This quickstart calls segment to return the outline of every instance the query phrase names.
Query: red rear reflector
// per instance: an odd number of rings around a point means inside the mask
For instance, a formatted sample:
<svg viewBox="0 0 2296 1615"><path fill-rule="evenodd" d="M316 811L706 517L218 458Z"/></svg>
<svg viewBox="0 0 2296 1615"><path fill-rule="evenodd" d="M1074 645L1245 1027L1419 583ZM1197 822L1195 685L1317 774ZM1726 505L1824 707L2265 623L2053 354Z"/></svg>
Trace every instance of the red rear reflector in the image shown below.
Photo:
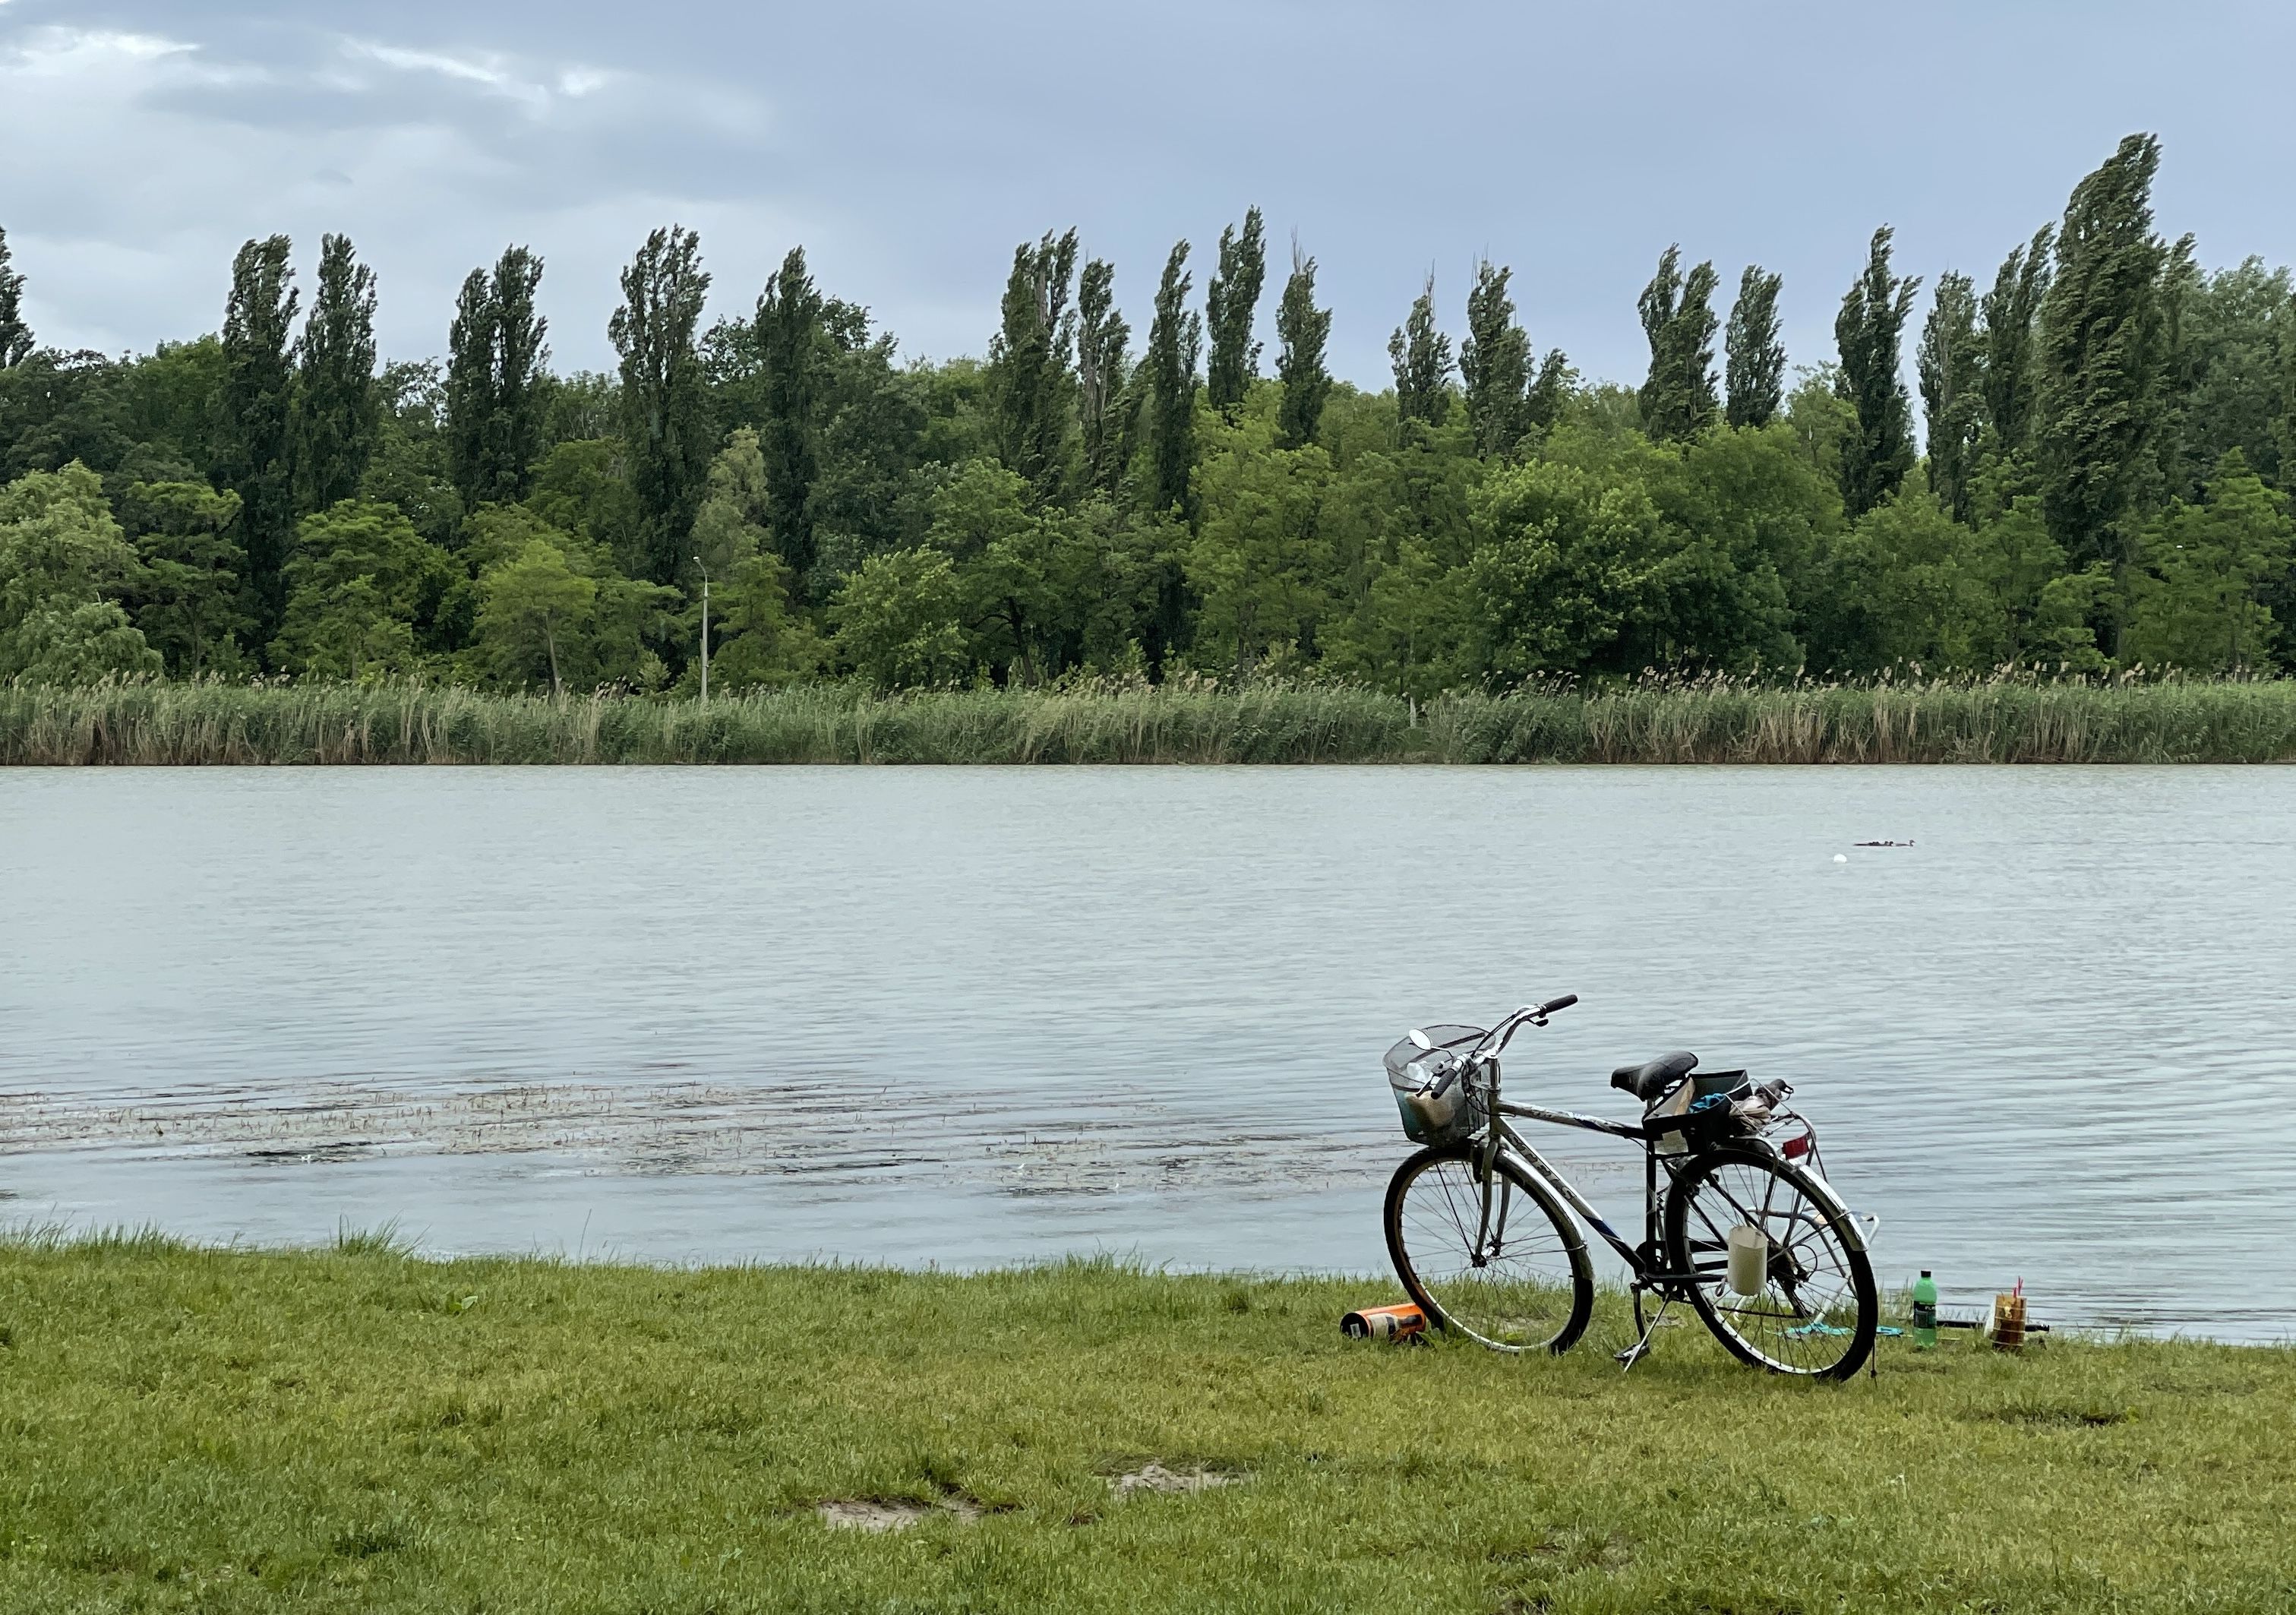
<svg viewBox="0 0 2296 1615"><path fill-rule="evenodd" d="M1782 1152L1787 1160L1797 1160L1809 1152L1812 1142L1808 1135L1787 1140L1783 1146Z"/></svg>

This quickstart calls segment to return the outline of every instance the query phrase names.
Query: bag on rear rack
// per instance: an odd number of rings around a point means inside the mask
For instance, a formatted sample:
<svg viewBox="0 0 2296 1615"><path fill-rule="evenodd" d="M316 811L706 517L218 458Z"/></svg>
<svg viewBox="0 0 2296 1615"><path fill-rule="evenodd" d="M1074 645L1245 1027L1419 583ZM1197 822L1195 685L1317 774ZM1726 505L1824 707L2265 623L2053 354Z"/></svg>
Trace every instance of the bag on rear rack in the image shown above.
<svg viewBox="0 0 2296 1615"><path fill-rule="evenodd" d="M1670 1127L1657 1136L1655 1147L1660 1154L1675 1154L1716 1144L1745 1132L1735 1118L1734 1104L1753 1093L1746 1070L1695 1071L1650 1103L1645 1111L1645 1125L1653 1127L1663 1119L1680 1119L1679 1128Z"/></svg>
<svg viewBox="0 0 2296 1615"><path fill-rule="evenodd" d="M1422 1029L1433 1047L1426 1050L1406 1037L1385 1054L1385 1069L1407 1138L1423 1144L1447 1144L1479 1133L1488 1119L1481 1086L1470 1080L1470 1066L1465 1055L1487 1035L1482 1029L1453 1024Z"/></svg>

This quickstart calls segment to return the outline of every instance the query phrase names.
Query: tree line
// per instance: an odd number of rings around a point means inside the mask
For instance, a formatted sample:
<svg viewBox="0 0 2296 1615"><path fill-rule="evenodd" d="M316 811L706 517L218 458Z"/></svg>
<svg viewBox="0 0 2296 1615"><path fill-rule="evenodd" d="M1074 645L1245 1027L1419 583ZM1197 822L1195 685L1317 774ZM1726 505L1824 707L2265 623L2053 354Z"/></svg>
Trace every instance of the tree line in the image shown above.
<svg viewBox="0 0 2296 1615"><path fill-rule="evenodd" d="M707 580L712 681L726 689L852 676L887 688L1099 675L1349 679L1406 693L1644 673L1870 676L1892 669L2275 672L2296 661L2289 485L2296 471L2296 307L2288 271L2251 259L2212 273L2154 225L2155 139L2131 135L1990 278L1900 274L1885 225L1838 305L1832 356L1791 371L1780 334L1781 276L1747 265L1725 315L1717 266L1668 247L1635 304L1651 358L1639 387L1590 381L1529 338L1506 266L1476 266L1454 342L1431 278L1391 334L1392 385L1372 392L1331 375L1316 260L1294 244L1272 290L1265 219L1253 209L1199 259L1183 240L1162 263L1139 340L1117 299L1117 269L1066 230L1016 247L986 356L906 364L865 309L824 291L793 247L742 316L703 323L711 276L693 232L655 230L621 273L611 375L553 369L539 254L514 245L463 283L438 360L378 362L375 276L343 235L323 238L306 303L287 237L250 240L237 252L219 332L120 357L39 346L0 234L0 676L70 683L117 675L447 679L496 687L688 689L699 676Z"/></svg>

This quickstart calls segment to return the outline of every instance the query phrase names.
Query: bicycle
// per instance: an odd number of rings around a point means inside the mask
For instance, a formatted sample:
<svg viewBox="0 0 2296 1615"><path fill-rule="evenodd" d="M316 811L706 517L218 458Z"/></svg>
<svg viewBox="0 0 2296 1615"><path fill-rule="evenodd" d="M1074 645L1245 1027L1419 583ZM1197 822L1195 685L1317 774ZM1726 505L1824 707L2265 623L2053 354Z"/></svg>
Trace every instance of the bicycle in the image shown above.
<svg viewBox="0 0 2296 1615"><path fill-rule="evenodd" d="M1399 1166L1386 1192L1385 1235L1400 1281L1432 1325L1501 1351L1562 1353L1578 1341L1591 1318L1595 1281L1583 1220L1626 1262L1638 1339L1617 1358L1628 1370L1646 1354L1669 1306L1686 1302L1726 1349L1745 1364L1783 1374L1845 1381L1868 1360L1877 1334L1878 1300L1864 1231L1825 1177L1813 1125L1784 1104L1793 1089L1782 1080L1753 1085L1743 1071L1702 1072L1687 1052L1617 1069L1611 1085L1644 1102L1644 1119L1629 1123L1501 1100L1499 1057L1523 1025L1539 1026L1578 1000L1568 996L1514 1011L1492 1029L1446 1025L1414 1031L1387 1053L1386 1067L1408 1136L1424 1146ZM1511 1125L1511 1118L1587 1130L1639 1143L1644 1154L1644 1237L1630 1243Z"/></svg>

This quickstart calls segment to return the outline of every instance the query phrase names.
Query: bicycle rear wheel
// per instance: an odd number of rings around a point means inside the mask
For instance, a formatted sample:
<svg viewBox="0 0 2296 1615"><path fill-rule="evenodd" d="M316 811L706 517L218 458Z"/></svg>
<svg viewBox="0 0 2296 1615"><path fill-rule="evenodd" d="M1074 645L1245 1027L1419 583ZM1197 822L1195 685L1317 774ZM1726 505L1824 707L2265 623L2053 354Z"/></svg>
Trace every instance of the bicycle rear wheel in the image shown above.
<svg viewBox="0 0 2296 1615"><path fill-rule="evenodd" d="M1401 1164L1388 1186L1384 1218L1387 1242L1398 1277L1434 1326L1456 1331L1495 1350L1562 1352L1574 1344L1587 1326L1594 1299L1593 1266L1578 1226L1548 1187L1510 1160L1500 1160L1485 1224L1480 1149L1469 1144L1425 1148Z"/></svg>
<svg viewBox="0 0 2296 1615"><path fill-rule="evenodd" d="M1665 1225L1669 1261L1677 1271L1697 1274L1689 1296L1703 1322L1726 1349L1747 1364L1788 1375L1841 1380L1854 1375L1873 1350L1878 1320L1878 1299L1869 1259L1837 1201L1801 1168L1762 1151L1734 1146L1703 1154L1683 1169L1668 1193ZM1744 1295L1728 1287L1728 1242L1732 1230L1749 1226L1761 1234L1759 1290Z"/></svg>

